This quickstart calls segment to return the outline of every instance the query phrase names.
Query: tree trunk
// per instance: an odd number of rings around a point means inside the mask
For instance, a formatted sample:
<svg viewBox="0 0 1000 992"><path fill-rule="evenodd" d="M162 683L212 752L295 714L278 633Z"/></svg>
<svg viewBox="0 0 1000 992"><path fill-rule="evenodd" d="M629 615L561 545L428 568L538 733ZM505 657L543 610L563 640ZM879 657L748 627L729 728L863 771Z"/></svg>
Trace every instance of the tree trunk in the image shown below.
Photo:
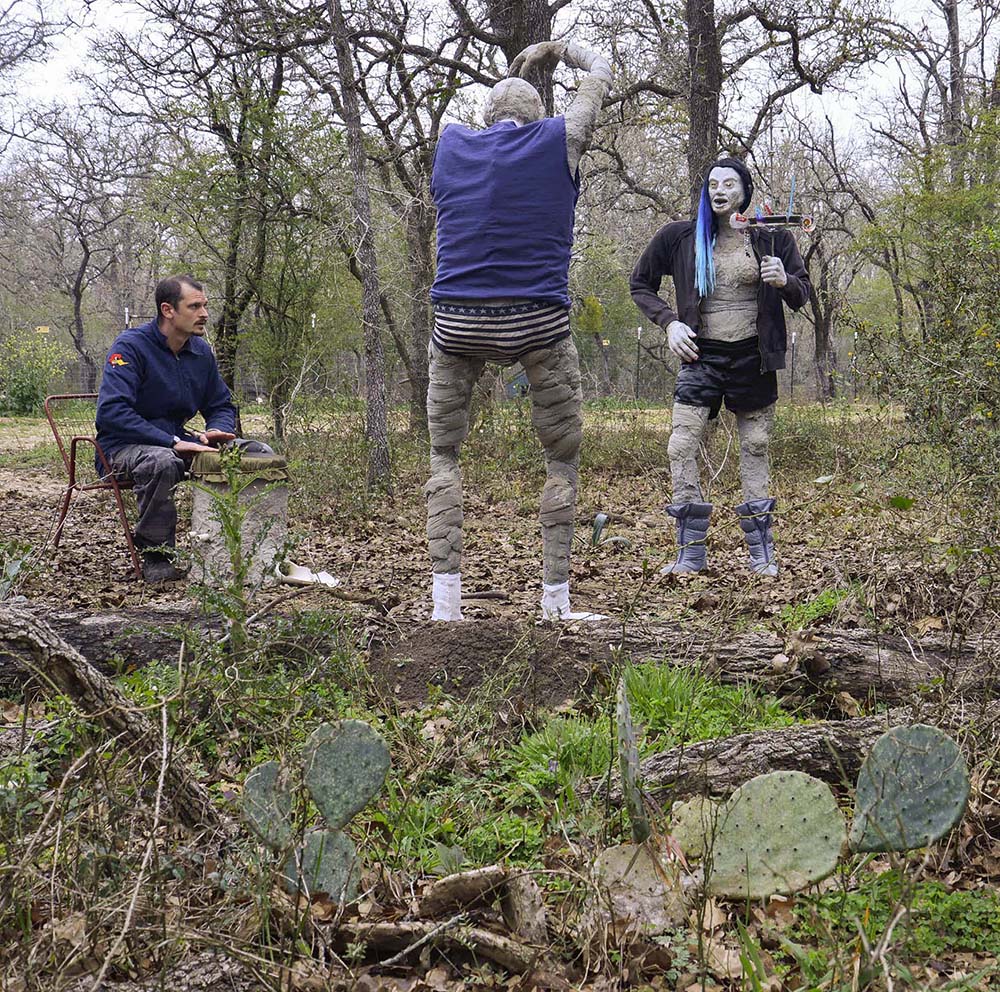
<svg viewBox="0 0 1000 992"><path fill-rule="evenodd" d="M487 8L490 26L500 40L500 45L509 66L517 55L528 45L551 40L552 28L552 12L548 0L487 0ZM554 101L551 71L528 76L527 81L537 88L542 97L547 116L554 113Z"/></svg>
<svg viewBox="0 0 1000 992"><path fill-rule="evenodd" d="M90 393L97 391L97 365L86 347L85 330L82 309L84 290L84 281L91 256L89 245L81 232L80 239L83 254L71 290L73 310L73 320L70 330L70 336L82 363L83 378L81 384L81 392Z"/></svg>
<svg viewBox="0 0 1000 992"><path fill-rule="evenodd" d="M6 650L19 649L18 656L43 690L54 690L69 697L85 717L103 726L111 736L120 737L125 748L137 757L158 754L163 748L162 733L143 712L74 648L63 640L47 625L29 613L0 603L0 642ZM232 824L216 811L208 793L181 757L175 754L170 759L166 775L163 800L175 813L179 821L188 827L232 831Z"/></svg>
<svg viewBox="0 0 1000 992"><path fill-rule="evenodd" d="M814 338L814 364L816 372L818 396L821 400L832 400L836 394L837 357L833 342L833 314L826 291L828 280L828 269L821 260L819 286L812 284L810 291L810 304L813 318Z"/></svg>
<svg viewBox="0 0 1000 992"><path fill-rule="evenodd" d="M958 0L946 0L943 7L948 33L949 71L949 87L946 114L946 142L950 147L950 167L952 184L959 187L964 186L964 98L963 63L959 19Z"/></svg>
<svg viewBox="0 0 1000 992"><path fill-rule="evenodd" d="M977 737L976 753L993 753L1000 738L1000 702L992 701L975 708L959 702L946 707L918 706L899 707L879 716L766 730L686 745L647 758L639 767L644 793L662 805L697 794L727 795L751 778L774 771L799 770L835 785L854 785L860 766L877 739L890 727L927 722L955 735L969 731ZM612 803L621 801L620 785L614 784L609 795Z"/></svg>
<svg viewBox="0 0 1000 992"><path fill-rule="evenodd" d="M619 624L589 624L585 630L528 628L500 619L461 625L413 624L383 643L372 644L372 676L394 681L400 660L438 655L450 659L441 688L464 697L473 692L512 656L523 659L527 669L522 682L533 682L540 695L560 701L587 695L592 684L617 664L611 648L621 644L625 657L665 661L678 667L696 669L726 684L756 686L763 691L818 702L823 706L844 704L843 692L864 703L900 704L926 695L930 686L943 698L988 696L1000 692L1000 673L995 660L1000 650L996 641L959 644L946 641L877 635L869 631L831 628L782 636L765 630L721 637L668 624L634 625L623 641ZM171 663L180 644L170 630L191 620L184 608L150 609L127 614L65 611L33 604L30 611L96 666L109 668L115 657L127 658L131 664ZM0 666L0 694L16 695L20 685L8 667ZM206 634L219 627L205 622Z"/></svg>
<svg viewBox="0 0 1000 992"><path fill-rule="evenodd" d="M391 467L389 446L385 356L381 338L379 317L380 293L372 218L368 171L354 69L347 30L339 0L329 0L328 6L341 85L341 95L349 156L354 176L352 199L358 243L357 255L362 275L362 312L365 346L366 437L369 446L367 480L369 488L389 487Z"/></svg>
<svg viewBox="0 0 1000 992"><path fill-rule="evenodd" d="M689 132L687 156L692 215L697 211L703 177L709 165L718 156L719 116L719 104L722 81L722 59L714 9L714 0L685 0L688 41L689 73Z"/></svg>
<svg viewBox="0 0 1000 992"><path fill-rule="evenodd" d="M427 394L429 386L428 347L431 333L429 303L430 288L434 279L434 262L432 251L434 240L434 210L423 200L411 201L405 220L411 282L410 331L410 362L408 367L410 378L410 425L412 432L428 435L427 410Z"/></svg>

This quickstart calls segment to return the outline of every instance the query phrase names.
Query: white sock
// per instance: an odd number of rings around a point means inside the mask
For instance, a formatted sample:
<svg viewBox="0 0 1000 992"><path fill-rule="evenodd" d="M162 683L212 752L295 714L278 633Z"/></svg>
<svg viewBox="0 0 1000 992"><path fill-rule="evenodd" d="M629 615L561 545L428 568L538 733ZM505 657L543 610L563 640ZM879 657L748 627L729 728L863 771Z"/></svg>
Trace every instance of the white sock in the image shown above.
<svg viewBox="0 0 1000 992"><path fill-rule="evenodd" d="M570 607L569 594L569 581L555 585L543 584L542 607L543 619L548 620L561 621L578 620L588 620L597 621L607 619L604 615L587 612L573 612Z"/></svg>
<svg viewBox="0 0 1000 992"><path fill-rule="evenodd" d="M543 584L542 606L543 618L553 620L562 618L570 614L569 586L569 581L555 585Z"/></svg>
<svg viewBox="0 0 1000 992"><path fill-rule="evenodd" d="M448 574L434 572L432 594L434 608L431 620L442 621L459 621L463 619L461 609L461 573Z"/></svg>

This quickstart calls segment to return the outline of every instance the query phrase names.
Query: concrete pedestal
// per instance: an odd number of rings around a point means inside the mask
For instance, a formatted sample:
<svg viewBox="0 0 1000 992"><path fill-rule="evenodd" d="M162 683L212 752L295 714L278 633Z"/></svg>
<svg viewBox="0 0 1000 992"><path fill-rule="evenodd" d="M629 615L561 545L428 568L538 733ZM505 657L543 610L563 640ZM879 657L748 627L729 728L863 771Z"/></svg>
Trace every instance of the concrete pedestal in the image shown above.
<svg viewBox="0 0 1000 992"><path fill-rule="evenodd" d="M242 512L241 541L243 560L248 563L246 586L255 587L276 582L275 565L281 554L287 535L288 476L285 456L273 454L243 454L235 478L238 491L237 503ZM222 587L233 581L233 568L222 525L225 501L232 499L229 482L218 452L198 454L192 462L191 473L194 483L190 538L192 557L190 579L210 586Z"/></svg>

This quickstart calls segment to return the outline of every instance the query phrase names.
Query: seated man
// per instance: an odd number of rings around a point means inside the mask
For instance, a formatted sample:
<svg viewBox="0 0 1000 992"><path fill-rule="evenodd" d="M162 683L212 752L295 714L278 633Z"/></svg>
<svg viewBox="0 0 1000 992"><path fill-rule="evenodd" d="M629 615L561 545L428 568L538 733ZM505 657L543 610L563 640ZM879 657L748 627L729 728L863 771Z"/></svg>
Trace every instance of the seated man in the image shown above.
<svg viewBox="0 0 1000 992"><path fill-rule="evenodd" d="M211 346L203 340L208 320L207 300L201 285L187 274L161 280L155 290L157 317L142 326L126 330L116 338L107 358L97 403L97 438L116 474L133 479L140 517L134 529L134 542L143 557L143 579L150 583L175 581L183 576L165 552L152 549L175 545L177 514L172 491L185 473L185 460L235 438L235 410L229 390L220 375ZM205 419L206 429L196 436L185 429L185 423L199 411ZM257 450L271 450L263 444Z"/></svg>

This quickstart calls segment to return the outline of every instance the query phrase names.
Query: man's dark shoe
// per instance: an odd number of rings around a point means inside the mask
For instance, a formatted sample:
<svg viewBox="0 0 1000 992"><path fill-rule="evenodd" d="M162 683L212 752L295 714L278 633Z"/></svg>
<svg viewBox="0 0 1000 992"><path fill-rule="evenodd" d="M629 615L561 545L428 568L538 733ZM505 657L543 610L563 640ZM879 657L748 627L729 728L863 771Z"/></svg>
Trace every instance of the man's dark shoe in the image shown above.
<svg viewBox="0 0 1000 992"><path fill-rule="evenodd" d="M142 557L142 574L144 582L148 584L158 584L179 581L185 577L185 573L179 569L162 553L150 552L143 552Z"/></svg>

